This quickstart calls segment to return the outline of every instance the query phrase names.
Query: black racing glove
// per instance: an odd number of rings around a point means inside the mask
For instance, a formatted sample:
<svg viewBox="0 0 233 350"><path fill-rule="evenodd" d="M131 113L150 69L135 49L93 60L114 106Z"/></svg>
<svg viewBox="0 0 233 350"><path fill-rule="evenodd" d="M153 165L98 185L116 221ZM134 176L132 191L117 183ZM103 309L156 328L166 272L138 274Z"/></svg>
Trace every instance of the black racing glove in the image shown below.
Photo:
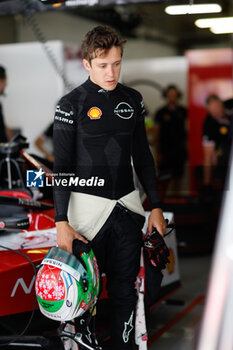
<svg viewBox="0 0 233 350"><path fill-rule="evenodd" d="M144 237L144 255L146 259L149 259L150 263L156 268L160 270L166 269L166 265L169 261L168 257L169 257L170 253L168 248L163 238L155 228L153 228L153 230L151 234L146 234Z"/></svg>

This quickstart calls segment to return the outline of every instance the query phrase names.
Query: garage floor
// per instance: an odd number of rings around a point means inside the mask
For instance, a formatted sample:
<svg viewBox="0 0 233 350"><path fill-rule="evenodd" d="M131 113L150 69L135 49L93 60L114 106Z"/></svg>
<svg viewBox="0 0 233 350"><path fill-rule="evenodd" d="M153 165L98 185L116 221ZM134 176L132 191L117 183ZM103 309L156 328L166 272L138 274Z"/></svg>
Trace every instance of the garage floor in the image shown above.
<svg viewBox="0 0 233 350"><path fill-rule="evenodd" d="M204 305L207 285L212 256L210 255L203 255L205 256L179 257L179 261L181 280L182 286L171 295L170 296L167 301L161 303L151 310L150 313L147 326L149 335L148 350L190 350L194 349Z"/></svg>

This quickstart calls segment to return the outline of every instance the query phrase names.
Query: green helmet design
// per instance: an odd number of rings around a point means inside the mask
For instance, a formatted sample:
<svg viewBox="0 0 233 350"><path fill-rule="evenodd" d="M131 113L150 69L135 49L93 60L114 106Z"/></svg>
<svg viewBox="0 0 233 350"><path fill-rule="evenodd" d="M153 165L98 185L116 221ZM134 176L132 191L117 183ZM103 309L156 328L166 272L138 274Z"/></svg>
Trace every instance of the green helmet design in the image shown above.
<svg viewBox="0 0 233 350"><path fill-rule="evenodd" d="M40 268L37 274L35 285L36 295L39 305L40 311L46 316L51 319L64 322L80 316L87 310L96 303L99 291L99 271L96 258L89 245L77 240L79 248L78 257L62 249L56 247L51 248L43 260Z"/></svg>

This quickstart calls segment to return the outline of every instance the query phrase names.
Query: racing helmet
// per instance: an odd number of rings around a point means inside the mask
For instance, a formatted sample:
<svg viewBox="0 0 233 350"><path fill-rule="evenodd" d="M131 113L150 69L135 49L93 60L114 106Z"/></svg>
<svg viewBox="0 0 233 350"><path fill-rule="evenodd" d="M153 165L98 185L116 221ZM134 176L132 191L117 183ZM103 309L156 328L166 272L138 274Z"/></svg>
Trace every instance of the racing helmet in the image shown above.
<svg viewBox="0 0 233 350"><path fill-rule="evenodd" d="M64 322L80 316L92 306L96 303L99 291L99 272L97 262L94 253L88 244L78 241L79 253L77 257L60 248L56 247L51 248L43 260L40 268L37 274L35 284L36 295L40 310L45 316L51 319Z"/></svg>

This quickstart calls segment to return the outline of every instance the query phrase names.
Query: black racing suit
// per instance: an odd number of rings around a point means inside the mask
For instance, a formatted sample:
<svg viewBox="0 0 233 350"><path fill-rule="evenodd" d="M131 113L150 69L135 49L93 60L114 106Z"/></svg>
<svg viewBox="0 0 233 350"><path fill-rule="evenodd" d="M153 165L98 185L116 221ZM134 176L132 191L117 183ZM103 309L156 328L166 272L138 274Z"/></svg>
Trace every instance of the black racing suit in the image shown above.
<svg viewBox="0 0 233 350"><path fill-rule="evenodd" d="M132 163L148 197L152 208L160 208L153 158L148 146L144 123L144 107L140 93L119 83L113 91L107 91L88 80L83 84L72 91L61 99L57 107L54 122L54 152L55 156L54 173L71 173L80 178L88 179L92 177L104 179L104 186L76 186L65 188L54 188L55 216L56 221L66 221L70 190L112 199L119 199L134 190ZM117 204L113 211L92 242L93 249L96 255L101 271L106 272L108 282L107 287L113 308L112 317L112 349L132 349L132 343L131 339L134 320L134 309L137 298L134 283L139 270L141 239L141 231L144 221L144 216L128 211Z"/></svg>

